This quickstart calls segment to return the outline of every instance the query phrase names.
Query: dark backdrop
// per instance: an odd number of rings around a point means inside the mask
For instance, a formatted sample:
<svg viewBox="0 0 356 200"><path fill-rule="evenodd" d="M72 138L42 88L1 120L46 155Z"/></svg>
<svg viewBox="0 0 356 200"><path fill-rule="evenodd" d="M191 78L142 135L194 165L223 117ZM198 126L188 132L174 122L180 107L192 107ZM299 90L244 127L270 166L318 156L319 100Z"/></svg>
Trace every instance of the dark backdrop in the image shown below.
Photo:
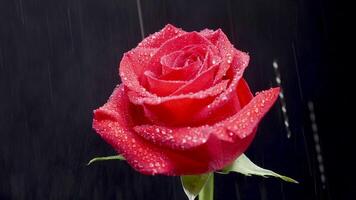
<svg viewBox="0 0 356 200"><path fill-rule="evenodd" d="M185 199L178 177L144 176L134 171L124 162L114 161L99 163L86 167L87 161L96 156L111 155L115 153L91 128L92 110L104 103L119 80L117 65L123 53L136 46L142 37L159 30L168 22L187 30L213 29L222 28L236 47L251 54L251 62L245 76L254 92L277 85L275 72L272 66L273 60L278 63L291 136L287 138L288 130L285 126L285 119L282 109L283 101L279 101L264 119L260 126L257 137L247 152L248 156L259 165L290 176L300 181L299 185L285 183L273 178L245 177L241 175L216 176L216 199L261 200L340 199L352 199L356 196L352 162L354 146L352 140L351 118L346 116L353 106L350 93L345 87L353 84L352 79L348 79L351 52L346 49L351 35L345 5L338 1L296 0L250 0L246 1L222 0L218 1L170 0L141 1L125 0L65 0L59 1L37 0L0 0L0 199ZM315 122L309 108L313 103Z"/></svg>

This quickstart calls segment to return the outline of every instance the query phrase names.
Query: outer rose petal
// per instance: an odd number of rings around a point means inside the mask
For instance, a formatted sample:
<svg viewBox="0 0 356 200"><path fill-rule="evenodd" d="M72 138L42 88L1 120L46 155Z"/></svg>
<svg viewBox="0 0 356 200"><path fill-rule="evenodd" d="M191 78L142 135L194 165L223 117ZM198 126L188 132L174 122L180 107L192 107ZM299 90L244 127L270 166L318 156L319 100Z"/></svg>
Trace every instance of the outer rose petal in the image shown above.
<svg viewBox="0 0 356 200"><path fill-rule="evenodd" d="M181 126L189 124L191 116L212 102L216 97L219 94L226 89L227 84L228 80L224 80L210 88L193 94L184 94L175 96L157 97L146 97L148 98L138 96L137 93L129 92L130 101L137 105L142 105L144 108L146 117L156 124L164 124L174 126Z"/></svg>
<svg viewBox="0 0 356 200"><path fill-rule="evenodd" d="M248 104L253 97L253 96L247 83L244 78L241 78L238 84L236 89L239 101L241 108Z"/></svg>
<svg viewBox="0 0 356 200"><path fill-rule="evenodd" d="M249 136L257 126L259 122L262 118L268 111L271 107L277 98L280 91L280 88L271 88L270 90L262 91L255 97L235 115L231 117L216 125L218 127L224 127L229 132L228 136L226 132L214 132L218 137L223 140L234 141L237 137L242 139Z"/></svg>
<svg viewBox="0 0 356 200"><path fill-rule="evenodd" d="M135 69L135 64L134 66L135 61L134 59L130 57L130 51L129 53L125 53L120 63L120 68L119 68L121 80L125 86L126 86L133 91L134 91L138 93L142 96L154 96L143 87L140 82L139 77L143 74L144 70L144 66L140 66L140 73L143 73L141 74L137 74L134 69Z"/></svg>
<svg viewBox="0 0 356 200"><path fill-rule="evenodd" d="M116 151L124 156L131 166L142 173L149 174L159 173L168 174L172 171L174 171L174 166L168 161L164 152L156 146L144 140L133 132L130 128L133 124L130 115L130 110L128 98L126 97L123 84L122 84L116 88L108 101L105 105L94 111L93 127L106 142L113 146Z"/></svg>
<svg viewBox="0 0 356 200"><path fill-rule="evenodd" d="M213 102L209 105L205 107L198 113L192 117L193 124L213 124L217 122L225 119L233 115L239 111L247 104L249 103L253 96L245 80L242 77L236 87L236 92L232 92L230 95L227 91L219 97Z"/></svg>
<svg viewBox="0 0 356 200"><path fill-rule="evenodd" d="M145 71L149 64L149 61L151 57L156 51L156 49L152 48L135 48L131 50L126 54L125 54L131 62L131 68L138 77L141 77L144 71Z"/></svg>
<svg viewBox="0 0 356 200"><path fill-rule="evenodd" d="M177 28L174 26L170 24L167 24L162 30L151 35L145 38L138 46L139 47L143 47L156 48L160 47L163 43L172 38L180 34L187 33L181 29Z"/></svg>
<svg viewBox="0 0 356 200"><path fill-rule="evenodd" d="M211 35L214 31L215 30L208 29L204 29L202 30L198 33L205 37Z"/></svg>
<svg viewBox="0 0 356 200"><path fill-rule="evenodd" d="M279 93L279 88L275 88L262 92L254 98L240 111L233 116L216 124L210 126L206 125L198 127L170 128L164 126L150 125L145 125L137 126L133 129L144 138L157 146L161 146L163 148L174 149L195 160L203 163L207 163L206 169L201 169L201 172L203 172L220 169L232 161L238 156L245 151L251 142L255 134L258 123L271 107L277 98Z"/></svg>

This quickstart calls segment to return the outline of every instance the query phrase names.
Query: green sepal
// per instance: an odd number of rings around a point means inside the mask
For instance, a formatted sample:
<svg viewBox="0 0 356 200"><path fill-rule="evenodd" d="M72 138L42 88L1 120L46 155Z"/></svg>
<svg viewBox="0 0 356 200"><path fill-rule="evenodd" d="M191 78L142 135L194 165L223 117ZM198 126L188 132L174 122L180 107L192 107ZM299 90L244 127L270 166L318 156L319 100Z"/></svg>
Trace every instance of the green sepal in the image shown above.
<svg viewBox="0 0 356 200"><path fill-rule="evenodd" d="M227 174L230 172L237 172L243 174L247 176L255 175L264 177L268 177L270 176L279 178L287 182L295 183L299 182L289 177L281 175L270 170L261 168L255 164L244 154L243 154L237 158L233 163L227 166L217 173Z"/></svg>
<svg viewBox="0 0 356 200"><path fill-rule="evenodd" d="M100 161L115 160L125 160L125 158L121 155L114 155L114 156L98 157L91 159L87 164L87 166L93 163L94 162Z"/></svg>
<svg viewBox="0 0 356 200"><path fill-rule="evenodd" d="M205 174L195 175L191 175L181 176L181 181L183 188L184 191L189 200L194 200L197 195L198 197L198 195L206 184L208 180L213 174L211 173L207 173Z"/></svg>

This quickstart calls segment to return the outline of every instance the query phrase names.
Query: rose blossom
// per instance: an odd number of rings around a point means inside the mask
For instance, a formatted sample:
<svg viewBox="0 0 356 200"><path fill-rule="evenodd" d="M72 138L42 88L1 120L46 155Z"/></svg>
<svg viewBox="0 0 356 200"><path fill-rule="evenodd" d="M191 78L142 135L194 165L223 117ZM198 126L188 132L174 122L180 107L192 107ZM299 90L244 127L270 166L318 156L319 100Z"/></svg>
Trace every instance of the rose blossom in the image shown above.
<svg viewBox="0 0 356 200"><path fill-rule="evenodd" d="M199 32L186 32L171 25L167 25L160 31L147 37L135 48L124 54L119 69L122 82L116 88L106 104L94 111L93 127L105 141L109 143L118 153L123 155L129 164L138 171L145 174L183 175L203 173L218 170L230 163L245 151L255 136L257 126L261 119L271 107L279 94L279 88L274 88L260 93L254 97L242 75L249 62L249 56L245 53L234 48L226 36L220 29L215 31L206 29Z"/></svg>

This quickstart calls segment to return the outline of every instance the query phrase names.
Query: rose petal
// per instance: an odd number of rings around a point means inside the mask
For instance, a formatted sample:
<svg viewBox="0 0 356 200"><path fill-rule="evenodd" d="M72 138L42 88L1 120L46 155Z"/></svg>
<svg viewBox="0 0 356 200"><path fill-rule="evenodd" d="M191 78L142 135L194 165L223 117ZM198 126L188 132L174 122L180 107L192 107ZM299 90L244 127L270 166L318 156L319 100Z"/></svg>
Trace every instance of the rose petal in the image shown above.
<svg viewBox="0 0 356 200"><path fill-rule="evenodd" d="M212 86L214 81L215 75L219 67L219 64L221 63L215 63L217 64L213 65L207 70L196 76L198 77L196 77L190 81L189 81L184 85L173 93L172 95L177 95L190 93L194 93L199 91L204 90Z"/></svg>
<svg viewBox="0 0 356 200"><path fill-rule="evenodd" d="M217 84L212 87L205 90L200 91L196 93L188 94L184 94L173 96L158 97L157 95L147 96L140 96L140 94L134 91L128 91L128 96L131 102L137 105L147 104L150 105L159 105L159 104L174 100L179 100L187 98L190 99L198 99L196 100L203 99L209 97L214 97L219 94L223 91L227 89L226 88L228 84L228 80L223 80L223 81Z"/></svg>
<svg viewBox="0 0 356 200"><path fill-rule="evenodd" d="M248 85L245 79L243 78L241 78L238 83L236 89L239 101L239 103L241 107L242 108L250 102L253 97L253 94L252 94Z"/></svg>
<svg viewBox="0 0 356 200"><path fill-rule="evenodd" d="M219 55L221 56L222 62L220 66L220 68L216 76L215 82L221 79L225 74L231 65L234 54L235 49L227 37L221 29L219 29L213 32L205 32L203 33L204 37L205 37L219 49Z"/></svg>
<svg viewBox="0 0 356 200"><path fill-rule="evenodd" d="M113 146L116 151L124 156L128 163L135 169L145 174L154 174L158 173L163 174L168 174L174 171L174 166L167 157L166 153L162 151L159 147L153 145L134 133L130 128L133 124L130 111L128 99L125 94L123 85L121 85L116 88L108 101L105 105L94 111L93 127L102 138L112 146Z"/></svg>
<svg viewBox="0 0 356 200"><path fill-rule="evenodd" d="M186 47L179 51L174 52L162 57L160 62L162 66L162 76L160 76L160 79L169 80L188 80L195 76L199 71L201 67L202 63L201 61L206 53L206 47L199 45L192 45ZM194 59L189 59L189 57L194 57Z"/></svg>
<svg viewBox="0 0 356 200"><path fill-rule="evenodd" d="M208 139L213 131L212 127L208 126L204 126L196 128L189 127L177 128L170 128L162 126L154 125L142 125L138 126L135 126L134 129L136 132L144 138L157 145L171 148L172 149L183 150L190 149L194 147L199 146L205 143Z"/></svg>
<svg viewBox="0 0 356 200"><path fill-rule="evenodd" d="M218 131L214 133L218 136L217 137L223 140L232 141L232 142L238 138L242 139L249 136L257 126L259 122L262 118L268 111L274 103L278 96L280 89L278 88L272 88L261 92L256 96L235 115L231 117L216 125L216 129L223 128L229 131Z"/></svg>
<svg viewBox="0 0 356 200"><path fill-rule="evenodd" d="M167 73L171 72L171 69L176 69L179 67L174 66L175 61L177 58L179 56L185 52L182 51L175 51L171 53L162 57L160 60L160 62L162 66L162 75L166 74Z"/></svg>
<svg viewBox="0 0 356 200"><path fill-rule="evenodd" d="M193 116L192 117L192 124L213 124L224 119L231 116L236 113L250 101L253 97L253 96L247 84L242 77L236 87L236 92L230 93L226 91L223 93L213 102L204 108Z"/></svg>
<svg viewBox="0 0 356 200"><path fill-rule="evenodd" d="M167 80L189 80L196 75L199 71L201 67L202 63L200 60L197 60L196 62L190 63L185 66L181 68L174 68L163 66L162 67L162 71L164 75L160 76L160 79Z"/></svg>
<svg viewBox="0 0 356 200"><path fill-rule="evenodd" d="M134 48L125 54L129 59L131 63L131 67L135 74L139 77L141 76L148 66L149 64L149 62L152 56L156 51L156 49L150 48Z"/></svg>
<svg viewBox="0 0 356 200"><path fill-rule="evenodd" d="M219 55L217 50L216 50L211 46L209 46L204 57L203 63L201 68L200 73L206 70L212 66L212 65L216 65L217 63L221 63L221 59Z"/></svg>
<svg viewBox="0 0 356 200"><path fill-rule="evenodd" d="M223 154L228 147L223 146L224 140L222 143L213 133L214 130L209 126L205 126L193 128L188 127L184 128L170 128L153 125L143 125L141 126L137 126L133 129L140 135L157 146L164 148L173 149L174 152L180 152L183 156L194 160L195 162L200 163L199 169L191 165L185 166L185 168L180 169L180 173L188 175L191 174L199 174L220 169L228 163L221 163L221 161L225 159ZM183 167L184 165L179 165Z"/></svg>
<svg viewBox="0 0 356 200"><path fill-rule="evenodd" d="M174 26L170 24L167 24L162 30L151 35L145 38L143 41L139 43L138 47L158 48L165 42L170 39L177 36L178 35L186 33L186 32L181 29L177 28Z"/></svg>
<svg viewBox="0 0 356 200"><path fill-rule="evenodd" d="M198 112L191 116L191 122L193 125L210 124L210 125L227 118L238 112L241 108L240 104L239 99L236 93L230 93L232 94L226 96L220 97L222 96L216 97L220 99L219 100L215 99L213 102L206 106Z"/></svg>
<svg viewBox="0 0 356 200"><path fill-rule="evenodd" d="M139 77L144 77L142 76L146 68L148 63L149 57L142 57L137 55L135 51L140 51L143 49L141 48L137 48L132 51L125 53L120 63L119 71L120 73L121 80L125 86L138 93L142 96L152 96L152 94L147 91L141 84L140 82ZM144 55L146 54L141 54Z"/></svg>
<svg viewBox="0 0 356 200"><path fill-rule="evenodd" d="M147 88L150 92L155 94L159 96L167 96L174 92L179 88L183 86L186 82L186 81L165 80L159 79L155 77L154 76L152 72L147 71L143 74L146 76L148 84L148 88Z"/></svg>
<svg viewBox="0 0 356 200"><path fill-rule="evenodd" d="M157 124L164 124L178 126L176 125L190 124L190 118L197 112L212 102L216 97L219 94L226 89L228 81L227 80L221 82L206 90L191 94L185 94L176 96L156 97L140 97L137 93L133 92L129 92L128 95L131 102L137 105L141 105L144 107L145 115L153 122Z"/></svg>
<svg viewBox="0 0 356 200"><path fill-rule="evenodd" d="M208 29L204 29L200 31L199 34L205 37L208 37L216 31Z"/></svg>
<svg viewBox="0 0 356 200"><path fill-rule="evenodd" d="M208 48L207 47L206 45L190 45L181 49L181 54L177 56L171 66L175 68L181 67L187 65L187 62L192 61L190 62L194 62L196 60L201 59L201 61L204 57Z"/></svg>

